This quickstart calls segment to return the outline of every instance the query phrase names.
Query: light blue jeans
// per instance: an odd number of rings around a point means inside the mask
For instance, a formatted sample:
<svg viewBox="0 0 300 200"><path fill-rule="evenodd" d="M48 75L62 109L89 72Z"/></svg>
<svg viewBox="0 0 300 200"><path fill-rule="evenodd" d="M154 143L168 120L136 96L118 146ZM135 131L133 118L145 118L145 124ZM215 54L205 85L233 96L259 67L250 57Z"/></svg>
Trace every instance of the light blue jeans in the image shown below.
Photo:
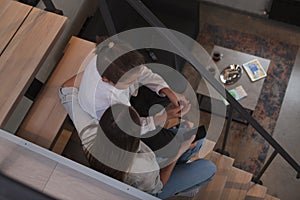
<svg viewBox="0 0 300 200"><path fill-rule="evenodd" d="M157 197L164 199L177 194L177 193L189 191L199 187L205 184L211 180L214 176L216 172L216 167L210 160L200 159L193 162L187 163L188 160L197 154L205 142L205 137L204 139L199 140L197 146L193 148L188 150L183 154L182 154L173 170L171 175L168 181L164 186L161 193L156 194ZM188 129L182 128L177 134L180 132L185 133Z"/></svg>
<svg viewBox="0 0 300 200"><path fill-rule="evenodd" d="M205 141L205 137L204 139L199 140L197 146L191 149L189 149L182 154L178 160L177 163L186 163L188 161L197 154L203 145Z"/></svg>
<svg viewBox="0 0 300 200"><path fill-rule="evenodd" d="M168 181L164 186L161 193L156 194L155 196L159 198L164 199L177 194L177 193L184 192L197 188L205 184L211 180L214 176L216 172L216 167L211 161L203 159L200 159L193 162L187 163L181 163L176 165Z"/></svg>

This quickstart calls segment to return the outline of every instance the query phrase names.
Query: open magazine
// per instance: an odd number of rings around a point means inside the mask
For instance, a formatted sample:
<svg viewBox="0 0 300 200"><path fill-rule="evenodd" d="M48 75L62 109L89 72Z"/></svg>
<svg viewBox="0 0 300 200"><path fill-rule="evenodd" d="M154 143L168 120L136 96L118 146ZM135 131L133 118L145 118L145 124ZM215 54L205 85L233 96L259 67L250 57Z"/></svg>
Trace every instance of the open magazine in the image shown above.
<svg viewBox="0 0 300 200"><path fill-rule="evenodd" d="M239 100L246 97L247 95L247 94L243 87L241 86L242 85L238 86L235 88L228 91L236 100ZM226 106L230 104L229 103L226 99L222 97L222 100Z"/></svg>
<svg viewBox="0 0 300 200"><path fill-rule="evenodd" d="M228 91L236 100L239 100L247 96L247 94L243 87L241 85L237 87Z"/></svg>
<svg viewBox="0 0 300 200"><path fill-rule="evenodd" d="M265 71L258 60L256 59L255 59L243 64L243 66L249 77L251 81L255 81L260 79L266 77L266 74L267 75Z"/></svg>

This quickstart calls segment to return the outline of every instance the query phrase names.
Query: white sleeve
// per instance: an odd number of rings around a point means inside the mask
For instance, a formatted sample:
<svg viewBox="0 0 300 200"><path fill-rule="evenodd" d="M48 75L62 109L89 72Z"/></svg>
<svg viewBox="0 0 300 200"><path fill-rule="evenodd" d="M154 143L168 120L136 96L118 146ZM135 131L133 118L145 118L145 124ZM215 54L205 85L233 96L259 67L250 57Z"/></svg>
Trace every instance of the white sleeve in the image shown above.
<svg viewBox="0 0 300 200"><path fill-rule="evenodd" d="M155 155L149 147L142 142L140 144L140 149L138 153L136 154L131 167L125 177L125 182L139 189L152 194L160 193L163 187L163 185L160 179L160 168L157 162L156 161L156 157Z"/></svg>
<svg viewBox="0 0 300 200"><path fill-rule="evenodd" d="M154 121L153 116L148 116L150 117L140 117L141 127L141 135L145 134L150 131L155 130L156 128Z"/></svg>
<svg viewBox="0 0 300 200"><path fill-rule="evenodd" d="M143 173L142 175L138 175L136 178L137 182L138 182L137 186L133 185L136 187L140 188L139 189L151 194L161 193L159 192L161 192L163 188L163 184L160 179L159 171L157 171L153 172Z"/></svg>
<svg viewBox="0 0 300 200"><path fill-rule="evenodd" d="M141 74L138 78L138 82L143 85L147 87L158 94L158 95L163 96L165 95L160 95L159 92L162 88L169 88L168 84L165 81L161 76L157 74L152 72L152 70L143 65L142 68Z"/></svg>
<svg viewBox="0 0 300 200"><path fill-rule="evenodd" d="M78 102L78 89L73 87L67 87L63 88L59 88L59 94L61 101L61 102L66 110L71 119L72 120L75 127L79 134L85 127L86 127L91 124L95 123L93 118L81 108Z"/></svg>

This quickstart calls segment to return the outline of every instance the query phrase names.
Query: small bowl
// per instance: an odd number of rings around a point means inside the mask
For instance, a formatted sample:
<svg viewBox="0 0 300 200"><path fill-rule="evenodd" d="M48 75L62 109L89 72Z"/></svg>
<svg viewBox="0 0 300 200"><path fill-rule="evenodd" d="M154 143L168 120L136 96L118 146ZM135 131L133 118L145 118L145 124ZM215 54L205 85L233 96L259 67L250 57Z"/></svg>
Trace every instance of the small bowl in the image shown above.
<svg viewBox="0 0 300 200"><path fill-rule="evenodd" d="M212 59L216 62L222 59L223 55L222 53L218 52L214 52L212 56Z"/></svg>
<svg viewBox="0 0 300 200"><path fill-rule="evenodd" d="M220 74L220 79L222 83L226 85L230 85L236 83L240 78L242 74L242 69L240 65L234 64L230 64L232 65L229 65L222 70Z"/></svg>

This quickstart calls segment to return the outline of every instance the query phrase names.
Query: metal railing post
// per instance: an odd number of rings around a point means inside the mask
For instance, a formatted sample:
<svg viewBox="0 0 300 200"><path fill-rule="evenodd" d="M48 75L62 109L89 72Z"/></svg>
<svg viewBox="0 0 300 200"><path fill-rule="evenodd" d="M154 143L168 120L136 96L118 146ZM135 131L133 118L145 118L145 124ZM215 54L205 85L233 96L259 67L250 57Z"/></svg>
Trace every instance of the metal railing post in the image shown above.
<svg viewBox="0 0 300 200"><path fill-rule="evenodd" d="M46 11L55 13L61 15L63 15L63 11L56 8L52 1L53 0L42 0L46 8L45 9Z"/></svg>
<svg viewBox="0 0 300 200"><path fill-rule="evenodd" d="M274 159L278 153L276 150L274 150L270 157L267 161L266 163L261 170L258 175L252 178L252 180L254 183L261 184L262 186L262 181L260 180L262 176L271 163Z"/></svg>
<svg viewBox="0 0 300 200"><path fill-rule="evenodd" d="M105 0L98 0L99 4L99 8L101 13L106 27L108 32L108 35L111 36L117 34L117 33L114 22L113 21L109 8L107 4L107 1Z"/></svg>
<svg viewBox="0 0 300 200"><path fill-rule="evenodd" d="M230 105L228 105L229 107L227 120L225 133L224 136L222 144L222 148L220 149L216 149L216 153L217 152L223 155L230 156L229 151L228 153L225 149L227 143L228 133L229 135L230 126L232 121L233 109Z"/></svg>

